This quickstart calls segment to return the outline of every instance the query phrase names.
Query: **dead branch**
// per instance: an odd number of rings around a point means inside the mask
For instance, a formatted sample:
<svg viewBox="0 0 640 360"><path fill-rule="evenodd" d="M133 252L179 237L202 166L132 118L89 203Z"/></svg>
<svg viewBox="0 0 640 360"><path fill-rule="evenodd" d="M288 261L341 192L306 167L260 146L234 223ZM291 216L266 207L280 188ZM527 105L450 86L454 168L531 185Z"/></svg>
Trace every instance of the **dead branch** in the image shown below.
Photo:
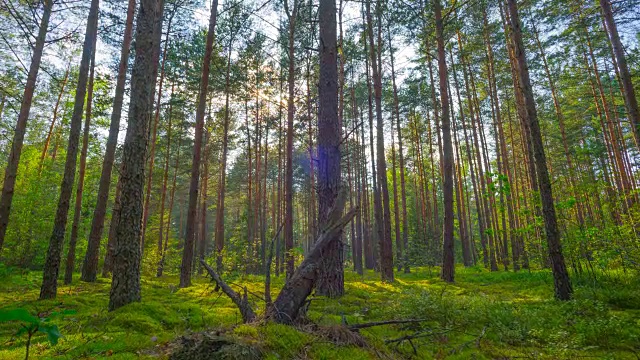
<svg viewBox="0 0 640 360"><path fill-rule="evenodd" d="M360 324L356 324L348 326L349 330L354 331L361 329L378 326L394 324L417 323L422 322L427 320L424 319L409 319L405 320L395 320L381 321L364 323Z"/></svg>
<svg viewBox="0 0 640 360"><path fill-rule="evenodd" d="M453 330L449 329L448 329L440 332L424 331L415 333L410 335L406 335L398 338L385 340L385 343L389 344L394 343L399 343L405 341L410 341L414 339L427 337L446 334Z"/></svg>
<svg viewBox="0 0 640 360"><path fill-rule="evenodd" d="M204 261L204 259L199 260L212 278L222 290L234 303L239 309L244 323L249 323L255 321L256 317L255 313L251 307L248 301L247 289L248 288L244 287L244 293L242 297L236 292L225 282L221 278L215 271L215 270Z"/></svg>

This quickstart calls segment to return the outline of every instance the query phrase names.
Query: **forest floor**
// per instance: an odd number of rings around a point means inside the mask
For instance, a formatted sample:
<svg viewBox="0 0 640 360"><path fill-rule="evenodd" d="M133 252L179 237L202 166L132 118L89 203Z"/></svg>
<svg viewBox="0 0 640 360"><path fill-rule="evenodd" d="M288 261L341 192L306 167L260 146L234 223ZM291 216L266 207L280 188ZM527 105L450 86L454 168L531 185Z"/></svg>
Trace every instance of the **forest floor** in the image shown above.
<svg viewBox="0 0 640 360"><path fill-rule="evenodd" d="M45 334L33 336L29 358L114 359L165 358L185 343L222 338L249 354L268 359L426 359L437 358L458 359L567 358L640 359L640 276L618 272L597 275L597 279L573 276L575 299L566 303L553 300L553 280L548 271L489 272L480 268L457 267L455 284L446 284L438 279L438 268L416 268L410 274L398 273L394 284L381 283L373 271L361 276L351 272L346 273L345 296L339 299L313 298L308 311L310 325L295 327L276 325L237 325L241 322L238 310L225 295L216 292L207 278L200 276L189 289L177 289L178 277L142 277L142 301L111 312L107 311L110 282L104 279L92 284L76 281L72 286L60 286L56 300L37 301L41 272L0 268L0 310L23 308L56 324L63 336L55 347L50 345ZM0 359L22 359L25 355L26 335L15 335L21 326L14 322L0 323ZM377 326L360 330L361 336L345 330L340 324L353 324L394 319L421 319L421 323ZM233 278L226 276L230 283L246 285L251 293L263 294L263 277L251 276ZM281 277L273 280L274 297L282 284ZM263 301L253 295L256 308L263 308ZM237 359L252 358L235 354Z"/></svg>

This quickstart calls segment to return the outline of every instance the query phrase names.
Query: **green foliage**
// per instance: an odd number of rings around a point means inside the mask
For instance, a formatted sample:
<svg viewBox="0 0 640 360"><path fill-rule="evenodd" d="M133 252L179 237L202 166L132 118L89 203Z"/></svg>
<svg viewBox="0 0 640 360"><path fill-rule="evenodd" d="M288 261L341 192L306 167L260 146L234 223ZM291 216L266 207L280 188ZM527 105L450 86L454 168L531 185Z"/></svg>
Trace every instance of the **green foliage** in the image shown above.
<svg viewBox="0 0 640 360"><path fill-rule="evenodd" d="M46 335L48 340L52 345L56 345L62 336L57 326L49 323L49 317L37 317L29 313L26 309L20 308L17 309L0 311L0 322L20 322L21 327L15 335L19 336L27 333L30 338L35 332L40 332ZM51 313L50 316L59 315L56 313Z"/></svg>

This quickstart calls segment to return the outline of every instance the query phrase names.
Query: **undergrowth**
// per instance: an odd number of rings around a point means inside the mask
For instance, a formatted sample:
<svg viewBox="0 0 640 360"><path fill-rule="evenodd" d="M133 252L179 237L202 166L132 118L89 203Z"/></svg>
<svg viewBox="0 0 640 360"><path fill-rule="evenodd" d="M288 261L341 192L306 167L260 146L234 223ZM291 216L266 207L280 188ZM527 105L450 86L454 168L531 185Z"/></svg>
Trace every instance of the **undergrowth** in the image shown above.
<svg viewBox="0 0 640 360"><path fill-rule="evenodd" d="M224 338L223 343L266 359L421 359L440 358L463 359L528 358L571 359L585 356L606 359L640 358L640 279L635 273L597 273L597 278L574 276L575 299L567 302L553 301L553 279L548 271L490 272L478 267L465 269L458 267L454 285L439 281L437 268L417 268L410 274L398 273L394 284L380 283L377 273L367 272L363 277L351 272L346 273L345 295L338 299L312 297L308 313L309 323L295 327L273 324L242 325L238 309L205 278L200 278L188 289L177 289L178 278L171 276L161 278L145 277L142 282L142 302L129 305L112 312L106 312L110 282L104 279L92 284L76 281L72 286L60 286L57 300L37 301L41 273L3 268L0 272L0 309L24 308L33 314L62 313L69 314L55 319L63 336L55 347L48 343L46 335L32 338L31 358L103 359L166 358L191 339L204 334L212 339ZM25 339L16 335L16 324L3 322L0 326L0 359L24 359ZM345 333L343 325L392 319L420 319L419 323L377 326L360 330L359 334ZM253 294L263 294L263 278L256 276L230 278L230 283L246 285ZM274 278L272 285L274 298L282 285L283 279ZM254 296L255 308L263 308L262 300Z"/></svg>

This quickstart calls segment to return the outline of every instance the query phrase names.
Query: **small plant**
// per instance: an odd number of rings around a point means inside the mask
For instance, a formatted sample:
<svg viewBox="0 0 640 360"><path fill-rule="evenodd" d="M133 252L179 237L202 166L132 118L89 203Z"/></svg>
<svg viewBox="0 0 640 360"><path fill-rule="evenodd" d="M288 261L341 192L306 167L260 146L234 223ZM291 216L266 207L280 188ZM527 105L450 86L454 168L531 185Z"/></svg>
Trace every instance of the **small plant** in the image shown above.
<svg viewBox="0 0 640 360"><path fill-rule="evenodd" d="M31 314L26 310L22 308L10 310L0 310L0 322L20 322L21 328L16 332L15 336L27 335L25 360L29 359L29 350L32 337L39 332L46 334L49 342L53 345L56 345L60 337L62 337L57 326L48 322L50 318L46 317L35 316ZM52 313L51 315L58 314L56 313Z"/></svg>

